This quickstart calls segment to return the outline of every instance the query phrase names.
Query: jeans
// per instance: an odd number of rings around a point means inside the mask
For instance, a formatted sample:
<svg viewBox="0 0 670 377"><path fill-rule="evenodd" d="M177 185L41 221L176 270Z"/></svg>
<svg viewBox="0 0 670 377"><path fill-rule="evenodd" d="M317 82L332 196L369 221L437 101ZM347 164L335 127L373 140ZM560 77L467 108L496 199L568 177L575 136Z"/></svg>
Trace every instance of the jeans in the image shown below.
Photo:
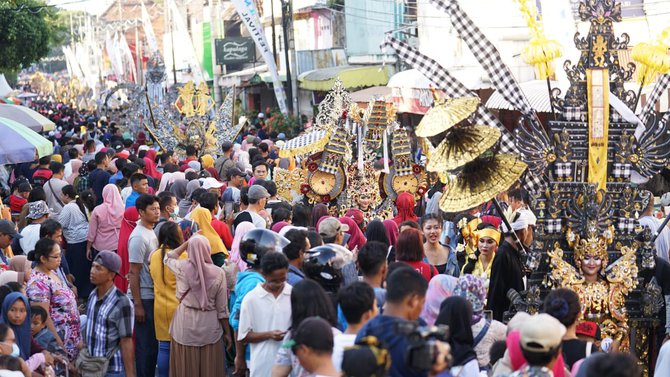
<svg viewBox="0 0 670 377"><path fill-rule="evenodd" d="M109 372L104 376L107 377L126 377L125 372Z"/></svg>
<svg viewBox="0 0 670 377"><path fill-rule="evenodd" d="M158 377L168 377L169 375L170 346L170 341L159 341L159 347L157 363L158 365Z"/></svg>
<svg viewBox="0 0 670 377"><path fill-rule="evenodd" d="M135 320L135 350L137 377L155 377L156 366L158 351L158 343L156 339L154 323L154 299L141 299L145 314L145 319L144 323L139 323Z"/></svg>

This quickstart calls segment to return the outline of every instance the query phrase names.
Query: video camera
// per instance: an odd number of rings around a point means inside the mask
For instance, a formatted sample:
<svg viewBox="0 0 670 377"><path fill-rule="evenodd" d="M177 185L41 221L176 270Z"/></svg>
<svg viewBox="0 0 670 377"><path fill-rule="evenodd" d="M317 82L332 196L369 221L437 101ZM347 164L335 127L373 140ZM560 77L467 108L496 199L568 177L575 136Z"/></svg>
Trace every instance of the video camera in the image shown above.
<svg viewBox="0 0 670 377"><path fill-rule="evenodd" d="M503 319L506 324L516 313L521 312L528 312L528 302L523 298L522 294L513 289L509 289L506 296L509 300L511 304L509 310L503 313Z"/></svg>
<svg viewBox="0 0 670 377"><path fill-rule="evenodd" d="M409 345L405 354L405 361L408 367L419 370L425 371L431 369L435 363L438 353L436 343L438 341L446 342L448 335L449 327L444 325L432 326L420 326L415 322L398 322L395 326L395 332L408 338ZM448 364L451 360L446 360Z"/></svg>

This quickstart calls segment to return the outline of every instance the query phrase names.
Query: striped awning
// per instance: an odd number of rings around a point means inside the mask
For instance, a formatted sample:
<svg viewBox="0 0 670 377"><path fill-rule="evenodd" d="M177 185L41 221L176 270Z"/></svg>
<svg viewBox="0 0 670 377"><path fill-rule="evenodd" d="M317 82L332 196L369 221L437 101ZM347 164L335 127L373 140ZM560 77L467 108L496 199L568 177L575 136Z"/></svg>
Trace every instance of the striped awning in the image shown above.
<svg viewBox="0 0 670 377"><path fill-rule="evenodd" d="M526 82L520 84L521 89L530 103L531 107L537 111L550 113L552 111L549 94L546 80L535 80ZM494 91L486 103L486 107L490 109L513 110L517 110L503 98L499 91ZM567 88L568 87L560 87L558 81L550 81L550 83L552 90L558 86L561 90L564 94Z"/></svg>
<svg viewBox="0 0 670 377"><path fill-rule="evenodd" d="M315 153L323 150L325 146L328 142L330 137L330 133L324 130L314 130L287 141L280 149L279 156L283 158L287 158Z"/></svg>

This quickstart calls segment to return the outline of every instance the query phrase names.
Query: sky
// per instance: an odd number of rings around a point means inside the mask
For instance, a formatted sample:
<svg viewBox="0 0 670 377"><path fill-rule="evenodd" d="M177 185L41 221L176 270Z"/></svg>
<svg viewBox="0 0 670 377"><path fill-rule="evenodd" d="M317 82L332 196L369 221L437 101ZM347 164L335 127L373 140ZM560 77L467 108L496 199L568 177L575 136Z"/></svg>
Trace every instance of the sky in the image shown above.
<svg viewBox="0 0 670 377"><path fill-rule="evenodd" d="M92 14L97 15L101 14L103 12L108 8L109 4L113 3L116 0L49 0L48 3L52 5L56 5L62 8L72 10L78 10L85 11Z"/></svg>

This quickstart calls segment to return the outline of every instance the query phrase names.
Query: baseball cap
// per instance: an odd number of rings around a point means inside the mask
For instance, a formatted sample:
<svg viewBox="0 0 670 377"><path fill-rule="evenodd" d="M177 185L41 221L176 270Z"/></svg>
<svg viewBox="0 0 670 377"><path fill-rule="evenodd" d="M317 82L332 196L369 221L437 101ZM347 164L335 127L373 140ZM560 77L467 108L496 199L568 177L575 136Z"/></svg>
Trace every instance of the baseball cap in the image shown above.
<svg viewBox="0 0 670 377"><path fill-rule="evenodd" d="M318 231L321 236L325 238L332 238L336 236L340 232L348 231L349 229L348 224L342 224L337 218L333 217L328 217L320 221L318 225Z"/></svg>
<svg viewBox="0 0 670 377"><path fill-rule="evenodd" d="M544 352L549 352L556 349L562 343L562 339L566 332L566 328L554 317L545 313L530 316L521 327L520 334L520 344L522 348L528 351L541 353Z"/></svg>
<svg viewBox="0 0 670 377"><path fill-rule="evenodd" d="M230 167L227 172L227 176L229 180L234 176L245 177L245 175L239 168L235 167Z"/></svg>
<svg viewBox="0 0 670 377"><path fill-rule="evenodd" d="M115 156L127 159L129 158L130 154L127 150L123 150L121 151L116 153Z"/></svg>
<svg viewBox="0 0 670 377"><path fill-rule="evenodd" d="M593 338L597 340L601 340L601 332L599 327L597 323L590 321L582 321L577 325L576 330L576 334L585 336Z"/></svg>
<svg viewBox="0 0 670 377"><path fill-rule="evenodd" d="M261 112L259 113L258 113L257 117L261 119L265 117L265 114Z"/></svg>
<svg viewBox="0 0 670 377"><path fill-rule="evenodd" d="M252 200L257 200L270 197L270 195L266 189L263 186L255 184L255 185L250 186L248 190L248 198Z"/></svg>
<svg viewBox="0 0 670 377"><path fill-rule="evenodd" d="M22 235L17 232L16 229L15 224L8 220L2 219L4 220L0 220L0 233L6 234L11 236L13 238L17 239L21 239Z"/></svg>
<svg viewBox="0 0 670 377"><path fill-rule="evenodd" d="M325 352L331 352L334 345L333 333L330 325L326 320L316 317L311 317L303 320L294 332L293 331L292 347L295 351L295 347L303 345L316 351Z"/></svg>
<svg viewBox="0 0 670 377"><path fill-rule="evenodd" d="M35 202L29 203L29 211L26 217L33 220L38 219L45 215L49 214L49 208L45 201L41 200Z"/></svg>
<svg viewBox="0 0 670 377"><path fill-rule="evenodd" d="M217 189L223 186L223 183L219 182L219 181L212 177L209 177L201 179L202 184L202 188L206 189L210 189L215 188Z"/></svg>
<svg viewBox="0 0 670 377"><path fill-rule="evenodd" d="M280 133L277 135L277 139L280 140L285 140L286 138L286 137L285 133Z"/></svg>
<svg viewBox="0 0 670 377"><path fill-rule="evenodd" d="M111 271L117 274L120 274L121 263L121 259L119 255L114 252L110 251L101 251L95 256L94 262L99 264Z"/></svg>

